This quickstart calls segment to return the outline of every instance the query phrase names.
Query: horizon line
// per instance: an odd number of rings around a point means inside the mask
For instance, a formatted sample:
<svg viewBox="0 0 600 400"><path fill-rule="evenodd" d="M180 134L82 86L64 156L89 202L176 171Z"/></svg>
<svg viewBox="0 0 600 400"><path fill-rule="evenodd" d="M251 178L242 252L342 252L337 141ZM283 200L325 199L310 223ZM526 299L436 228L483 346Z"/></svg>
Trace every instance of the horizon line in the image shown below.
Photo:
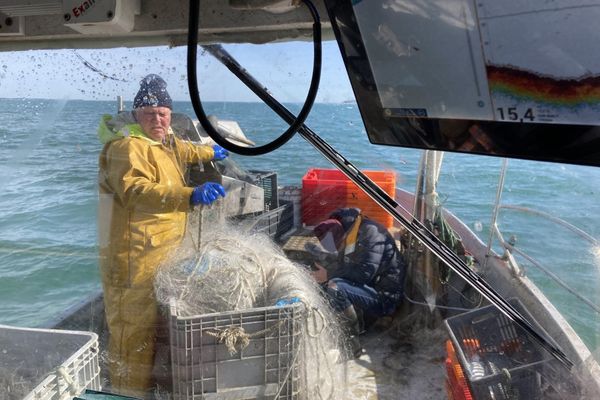
<svg viewBox="0 0 600 400"><path fill-rule="evenodd" d="M49 101L75 101L98 102L109 102L118 101L117 96L113 99L95 100L90 99L68 98L55 98L33 97L0 97L0 100L26 100ZM264 104L265 103L259 100L254 101L246 100L203 100L203 103L260 103ZM314 104L356 104L357 102L351 98L346 100L338 101L315 101ZM304 104L300 101L283 101L282 104ZM191 103L191 100L177 100L173 99L173 102L186 103ZM123 103L132 103L132 100L124 100Z"/></svg>

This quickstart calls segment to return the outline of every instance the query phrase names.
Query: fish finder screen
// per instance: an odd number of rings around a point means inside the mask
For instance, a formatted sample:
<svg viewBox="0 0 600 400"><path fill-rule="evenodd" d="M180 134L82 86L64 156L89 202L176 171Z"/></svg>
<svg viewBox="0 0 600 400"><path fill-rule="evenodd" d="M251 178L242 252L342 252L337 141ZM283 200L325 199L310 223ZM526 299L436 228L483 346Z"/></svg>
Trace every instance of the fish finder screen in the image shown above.
<svg viewBox="0 0 600 400"><path fill-rule="evenodd" d="M370 139L373 143L456 151L592 165L600 165L600 76L600 32L595 28L600 17L600 3L582 5L576 0L495 1L491 0L390 0L384 1L326 0L328 11Z"/></svg>

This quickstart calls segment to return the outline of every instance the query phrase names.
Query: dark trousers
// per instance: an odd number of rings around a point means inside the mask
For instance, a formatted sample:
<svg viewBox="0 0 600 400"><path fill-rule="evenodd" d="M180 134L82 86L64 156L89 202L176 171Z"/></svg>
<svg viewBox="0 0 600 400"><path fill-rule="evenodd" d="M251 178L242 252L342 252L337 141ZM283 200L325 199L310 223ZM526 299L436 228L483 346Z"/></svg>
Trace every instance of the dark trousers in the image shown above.
<svg viewBox="0 0 600 400"><path fill-rule="evenodd" d="M362 310L364 314L377 317L388 315L394 312L396 305L394 301L381 295L374 289L366 285L356 283L340 278L334 278L329 281L326 289L333 307L338 311L342 311L346 309L351 305L358 309Z"/></svg>

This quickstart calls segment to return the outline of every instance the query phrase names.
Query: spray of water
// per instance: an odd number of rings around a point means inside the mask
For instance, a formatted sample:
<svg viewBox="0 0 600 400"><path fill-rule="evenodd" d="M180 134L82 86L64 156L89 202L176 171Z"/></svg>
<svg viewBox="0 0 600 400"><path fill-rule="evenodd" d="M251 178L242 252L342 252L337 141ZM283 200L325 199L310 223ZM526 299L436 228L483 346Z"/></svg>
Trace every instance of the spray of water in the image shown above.
<svg viewBox="0 0 600 400"><path fill-rule="evenodd" d="M599 271L600 269L600 244L599 244L597 245L596 245L591 248L591 252L594 258L594 261Z"/></svg>

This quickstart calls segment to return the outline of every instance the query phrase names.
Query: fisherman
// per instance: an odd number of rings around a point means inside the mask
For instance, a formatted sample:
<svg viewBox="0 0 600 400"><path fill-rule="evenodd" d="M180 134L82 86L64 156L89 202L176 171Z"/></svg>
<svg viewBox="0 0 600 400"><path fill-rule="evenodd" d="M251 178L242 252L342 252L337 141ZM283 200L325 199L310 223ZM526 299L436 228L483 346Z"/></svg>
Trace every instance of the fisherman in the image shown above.
<svg viewBox="0 0 600 400"><path fill-rule="evenodd" d="M320 254L314 264L315 269L312 273L313 278L318 282L323 284L335 310L343 314L343 319L350 333L350 343L353 356L358 357L362 351L358 338L361 329L357 312L361 312L366 317L378 317L392 314L403 298L406 265L393 237L383 225L364 216L358 208L341 208L331 213L328 219L318 224L314 229L314 234L319 240L327 255ZM309 252L317 253L317 249L309 247Z"/></svg>
<svg viewBox="0 0 600 400"><path fill-rule="evenodd" d="M219 183L209 182L197 187L187 187L183 178L187 164L225 159L229 153L219 146L196 145L175 137L170 126L171 120L172 101L166 89L166 83L159 75L149 74L140 83L140 88L133 102L133 111L112 116L104 115L98 133L104 147L99 158L99 231L100 265L106 315L109 332L109 363L110 383L113 390L130 396L145 397L154 384L152 374L154 362L158 309L154 296L153 286L156 269L169 253L179 245L183 238L186 224L186 213L195 206L210 204L226 193Z"/></svg>

